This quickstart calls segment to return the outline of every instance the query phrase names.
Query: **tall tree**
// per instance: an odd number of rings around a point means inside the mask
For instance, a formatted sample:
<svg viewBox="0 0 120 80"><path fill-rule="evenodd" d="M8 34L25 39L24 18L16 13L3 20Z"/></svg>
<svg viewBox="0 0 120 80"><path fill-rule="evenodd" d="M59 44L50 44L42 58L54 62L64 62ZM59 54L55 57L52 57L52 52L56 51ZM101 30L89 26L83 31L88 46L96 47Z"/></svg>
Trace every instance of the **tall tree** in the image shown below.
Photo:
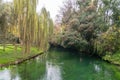
<svg viewBox="0 0 120 80"><path fill-rule="evenodd" d="M38 44L42 46L37 46L43 50L46 50L46 48L48 44L47 45L49 34L48 34L49 32L49 27L52 28L53 26L54 25L50 26L48 25L49 21L48 19L51 19L47 17L49 17L46 10L45 9L44 7L42 10L42 14L40 15L39 16L36 12L37 0L27 0L29 1L23 0L14 0L15 14L16 12L17 19L16 23L18 27L20 34L20 39L22 44L23 52L24 53L30 53L30 49L33 44L34 46L34 43L40 43Z"/></svg>
<svg viewBox="0 0 120 80"><path fill-rule="evenodd" d="M12 17L11 15L12 13L12 8L11 4L13 3L3 3L2 0L0 2L0 40L1 38L0 42L2 43L3 43L3 50L5 50L5 45L6 41L8 34L7 36L8 32L8 28L10 27L11 23L12 19L11 21ZM3 42L1 42L1 41L2 41Z"/></svg>
<svg viewBox="0 0 120 80"><path fill-rule="evenodd" d="M30 53L30 51L32 40L32 34L34 34L33 30L34 32L34 26L35 22L34 18L36 14L36 10L37 0L28 0L30 1L22 0L14 0L14 6L16 14L18 19L17 18L18 22L17 20L17 25L19 28L20 35L20 39L22 43L23 53Z"/></svg>
<svg viewBox="0 0 120 80"><path fill-rule="evenodd" d="M39 16L38 17L38 31L37 38L37 42L39 46L37 47L41 48L41 49L46 51L49 47L49 44L48 43L53 31L53 27L54 25L52 19L50 18L50 14L49 13L46 9L46 8L43 7Z"/></svg>

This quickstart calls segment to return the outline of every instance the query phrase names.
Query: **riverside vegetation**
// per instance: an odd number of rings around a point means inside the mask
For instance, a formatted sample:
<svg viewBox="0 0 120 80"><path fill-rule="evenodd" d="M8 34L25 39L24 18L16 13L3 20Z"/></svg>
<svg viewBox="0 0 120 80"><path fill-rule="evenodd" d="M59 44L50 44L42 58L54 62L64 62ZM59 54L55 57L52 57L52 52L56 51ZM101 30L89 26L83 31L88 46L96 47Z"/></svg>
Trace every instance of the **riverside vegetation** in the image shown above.
<svg viewBox="0 0 120 80"><path fill-rule="evenodd" d="M79 79L86 80L120 80L120 67L119 69L120 63L120 0L68 0L64 2L62 6L55 22L51 19L50 14L47 9L43 7L40 12L36 12L37 2L42 0L14 0L11 2L4 2L4 0L0 0L0 68L0 80L81 80ZM111 65L115 63L117 65ZM8 66L12 64L14 66Z"/></svg>
<svg viewBox="0 0 120 80"><path fill-rule="evenodd" d="M41 12L38 13L36 12L37 0L31 0L27 1L23 0L15 0L11 3L6 3L1 0L0 1L0 11L1 9L0 16L0 51L1 51L0 55L1 59L0 58L0 63L5 63L10 61L6 61L6 58L4 59L5 56L9 56L12 60L20 59L22 57L18 57L19 54L23 56L32 54L47 51L49 48L49 43L52 45L57 46L61 46L64 48L74 49L75 50L84 53L82 54L92 55L96 55L100 57L104 60L106 60L112 63L120 65L120 7L120 1L118 0L73 0L75 1L70 0L66 1L61 9L59 14L57 16L56 24L53 31L54 22L53 24L53 22L48 11L44 8L42 8ZM14 55L14 58L10 56ZM11 48L12 50L8 49Z"/></svg>
<svg viewBox="0 0 120 80"><path fill-rule="evenodd" d="M58 16L57 23L55 29L54 34L50 42L52 44L55 46L61 46L65 48L68 48L73 49L88 55L96 55L100 57L104 60L108 61L114 64L120 65L120 1L118 0L81 0L69 1L69 0L65 2L63 7L61 7L60 15L59 13Z"/></svg>
<svg viewBox="0 0 120 80"><path fill-rule="evenodd" d="M27 57L35 55L48 50L49 46L48 41L53 30L53 22L48 11L44 8L42 8L41 12L37 13L36 11L37 3L39 1L35 0L28 0L30 1L22 0L13 0L13 1L11 4L10 2L6 3L1 0L0 1L0 64L4 64L9 63L9 62L18 60L27 58Z"/></svg>

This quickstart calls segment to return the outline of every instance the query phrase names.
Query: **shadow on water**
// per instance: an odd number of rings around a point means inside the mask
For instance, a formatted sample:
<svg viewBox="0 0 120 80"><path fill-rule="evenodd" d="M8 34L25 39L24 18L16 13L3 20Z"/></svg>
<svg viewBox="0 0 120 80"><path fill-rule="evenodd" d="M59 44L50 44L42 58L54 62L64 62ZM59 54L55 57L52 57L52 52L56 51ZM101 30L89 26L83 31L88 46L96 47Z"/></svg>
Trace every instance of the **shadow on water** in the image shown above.
<svg viewBox="0 0 120 80"><path fill-rule="evenodd" d="M19 65L13 66L11 66L7 68L2 68L0 71L0 80L120 80L120 69L116 66L110 64L95 58L89 57L91 56L87 56L81 55L81 56L76 54L76 52L72 51L68 51L60 49L51 49L48 53L44 54L43 55L38 57L35 59L28 61L25 62Z"/></svg>

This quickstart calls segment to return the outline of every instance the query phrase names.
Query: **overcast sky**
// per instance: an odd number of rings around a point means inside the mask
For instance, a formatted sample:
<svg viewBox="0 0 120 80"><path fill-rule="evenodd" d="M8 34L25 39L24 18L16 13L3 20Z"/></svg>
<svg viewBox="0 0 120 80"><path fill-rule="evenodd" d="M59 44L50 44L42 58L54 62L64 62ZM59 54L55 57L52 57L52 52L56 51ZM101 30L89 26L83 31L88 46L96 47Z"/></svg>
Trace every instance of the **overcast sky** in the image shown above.
<svg viewBox="0 0 120 80"><path fill-rule="evenodd" d="M55 18L59 11L59 7L62 6L62 2L66 0L38 0L39 2L38 3L37 12L41 10L42 7L46 7L46 8L50 13L51 16L54 21L55 21ZM6 1L13 1L11 0L3 0Z"/></svg>

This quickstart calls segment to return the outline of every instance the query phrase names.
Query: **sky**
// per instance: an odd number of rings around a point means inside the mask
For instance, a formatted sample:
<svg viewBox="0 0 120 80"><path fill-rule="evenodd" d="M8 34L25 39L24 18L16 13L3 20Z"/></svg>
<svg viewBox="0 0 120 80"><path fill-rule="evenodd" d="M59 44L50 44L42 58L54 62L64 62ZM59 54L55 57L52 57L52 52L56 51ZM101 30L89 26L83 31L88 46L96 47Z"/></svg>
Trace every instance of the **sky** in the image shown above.
<svg viewBox="0 0 120 80"><path fill-rule="evenodd" d="M56 17L56 16L58 13L60 9L60 6L62 6L62 2L65 0L39 0L39 5L38 3L37 11L41 11L39 10L43 7L47 7L46 8L50 13L50 14L52 18L54 22Z"/></svg>
<svg viewBox="0 0 120 80"><path fill-rule="evenodd" d="M41 12L40 11L42 7L46 7L47 11L49 11L52 19L53 19L54 22L56 18L56 14L57 15L59 11L61 6L62 6L63 2L64 1L66 0L37 0L39 1L38 4L37 8L37 12ZM6 1L13 1L11 0L3 0Z"/></svg>

